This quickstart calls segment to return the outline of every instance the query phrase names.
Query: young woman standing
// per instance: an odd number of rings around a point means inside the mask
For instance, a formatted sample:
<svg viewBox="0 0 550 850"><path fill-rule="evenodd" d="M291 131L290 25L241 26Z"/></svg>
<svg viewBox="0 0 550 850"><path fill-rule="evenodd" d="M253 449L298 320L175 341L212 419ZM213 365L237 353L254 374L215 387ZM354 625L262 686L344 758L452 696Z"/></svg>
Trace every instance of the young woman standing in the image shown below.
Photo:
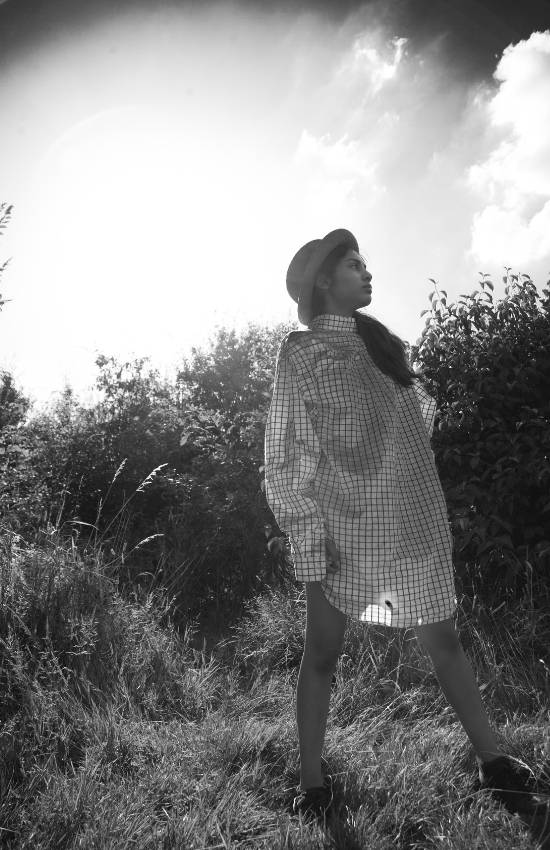
<svg viewBox="0 0 550 850"><path fill-rule="evenodd" d="M453 621L457 603L453 579L452 542L446 504L430 444L436 406L406 362L404 343L376 319L356 311L372 302L371 278L352 232L339 228L300 247L287 271L287 290L298 306L298 318L310 330L288 334L281 344L277 358L273 395L266 425L265 450L266 498L281 530L289 535L296 579L305 582L307 611L305 645L298 678L296 710L300 752L300 782L292 811L328 815L332 803L331 776L323 777L321 762L333 673L342 648L348 615L363 622L379 622L395 628L411 628L431 658L440 685L464 727L478 758L480 787L490 788L512 811L523 810L533 788L529 773L500 751L483 706L474 673L460 643Z"/></svg>

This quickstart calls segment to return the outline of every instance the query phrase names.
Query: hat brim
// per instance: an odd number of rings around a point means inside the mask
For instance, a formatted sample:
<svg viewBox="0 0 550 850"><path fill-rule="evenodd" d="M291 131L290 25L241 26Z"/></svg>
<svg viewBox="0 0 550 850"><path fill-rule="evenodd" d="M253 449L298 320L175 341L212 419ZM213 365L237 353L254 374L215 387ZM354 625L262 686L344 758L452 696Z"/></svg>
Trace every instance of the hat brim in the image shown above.
<svg viewBox="0 0 550 850"><path fill-rule="evenodd" d="M314 286L318 270L328 255L339 245L346 244L349 248L359 252L359 247L356 238L349 230L341 228L330 232L321 240L309 259L302 277L302 285L298 303L298 317L301 324L308 325L311 320L311 305Z"/></svg>

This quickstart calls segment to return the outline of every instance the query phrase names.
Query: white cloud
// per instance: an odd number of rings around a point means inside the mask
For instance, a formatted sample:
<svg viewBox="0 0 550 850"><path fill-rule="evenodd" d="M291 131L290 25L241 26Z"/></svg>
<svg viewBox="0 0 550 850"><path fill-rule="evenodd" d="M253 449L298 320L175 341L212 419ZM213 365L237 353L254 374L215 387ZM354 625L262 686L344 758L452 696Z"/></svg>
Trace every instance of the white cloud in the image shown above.
<svg viewBox="0 0 550 850"><path fill-rule="evenodd" d="M500 136L484 160L471 166L467 172L468 186L486 200L486 206L475 214L472 222L471 255L482 261L503 261L504 256L512 265L543 259L550 251L550 31L533 33L529 38L505 49L494 74L499 88L482 98L488 127Z"/></svg>
<svg viewBox="0 0 550 850"><path fill-rule="evenodd" d="M331 132L317 136L303 129L292 160L292 169L296 193L300 198L304 219L308 221L310 227L329 230L336 226L347 226L358 215L373 207L387 190L377 179L378 163L360 139L352 139L347 132L333 140ZM347 222L348 224L334 224L334 222Z"/></svg>
<svg viewBox="0 0 550 850"><path fill-rule="evenodd" d="M344 78L348 83L358 78L370 87L370 94L376 95L388 81L392 80L396 77L399 66L403 57L408 39L400 37L392 38L389 43L389 60L382 55L382 49L373 44L373 37L370 30L360 34L354 41L349 53L345 55L336 73L336 78Z"/></svg>
<svg viewBox="0 0 550 850"><path fill-rule="evenodd" d="M331 204L333 209L343 207L346 201L354 200L357 188L364 181L368 181L372 202L374 199L374 190L383 191L383 187L376 187L375 175L377 168L377 162L370 162L360 141L349 138L347 133L332 142L330 132L318 138L304 129L294 155L293 165L300 173L306 191L318 201Z"/></svg>
<svg viewBox="0 0 550 850"><path fill-rule="evenodd" d="M324 54L321 63L315 38L305 47L302 56L307 55L310 68L314 64L323 69L321 80L304 99L303 83L298 89L301 104L305 107L302 117L304 124L292 160L294 172L302 191L305 206L315 218L315 210L324 209L334 218L343 215L348 219L354 215L351 208L360 205L363 211L374 208L388 189L379 174L379 168L394 143L397 128L402 117L400 109L393 106L393 95L387 85L392 81L398 81L398 72L406 54L406 38L396 37L390 38L377 26L358 26L358 21L351 15L343 26L330 54Z"/></svg>
<svg viewBox="0 0 550 850"><path fill-rule="evenodd" d="M140 351L173 363L179 351L205 338L215 323L295 318L295 308L283 285L288 262L300 245L339 226L355 232L375 280L374 314L409 342L419 335L431 276L442 283L451 298L477 280L477 259L465 257L465 246L501 265L525 256L535 279L532 257L549 250L549 33L539 33L504 52L492 83L472 92L429 43L419 52L389 26L384 0L358 7L339 24L319 14L202 6L200 15L183 10L110 16L93 29L46 45L29 61L18 61L9 91L0 94L6 132L0 177L7 198L15 202L13 265L4 295L15 298L3 316L0 358L16 351L19 365L45 391L60 371L100 343L109 353Z"/></svg>
<svg viewBox="0 0 550 850"><path fill-rule="evenodd" d="M481 213L475 214L472 229L472 242L471 249L474 255L483 260L500 261L510 259L512 265L542 259L550 253L550 200L541 209L527 221L514 209L505 209L496 205L489 205Z"/></svg>

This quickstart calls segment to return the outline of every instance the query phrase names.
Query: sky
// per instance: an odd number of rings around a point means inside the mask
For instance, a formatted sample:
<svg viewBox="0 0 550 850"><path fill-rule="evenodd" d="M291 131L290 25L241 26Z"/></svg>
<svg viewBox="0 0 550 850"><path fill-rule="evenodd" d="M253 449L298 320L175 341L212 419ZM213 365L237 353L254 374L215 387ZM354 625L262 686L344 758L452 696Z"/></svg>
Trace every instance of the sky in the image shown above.
<svg viewBox="0 0 550 850"><path fill-rule="evenodd" d="M490 274L496 297L503 297L505 267L531 276L540 293L550 278L550 1L382 0L375 2L179 2L127 0L62 0L0 0L0 202L13 204L13 217L0 239L0 263L10 257L0 288L7 302L0 314L0 364L38 407L55 398L68 383L85 403L93 403L98 353L124 360L149 356L151 365L170 378L192 345L204 345L217 327L297 320L296 308L285 287L286 268L301 245L342 226L354 232L374 280L370 313L411 344L420 338L434 278L451 300L478 287L481 272Z"/></svg>

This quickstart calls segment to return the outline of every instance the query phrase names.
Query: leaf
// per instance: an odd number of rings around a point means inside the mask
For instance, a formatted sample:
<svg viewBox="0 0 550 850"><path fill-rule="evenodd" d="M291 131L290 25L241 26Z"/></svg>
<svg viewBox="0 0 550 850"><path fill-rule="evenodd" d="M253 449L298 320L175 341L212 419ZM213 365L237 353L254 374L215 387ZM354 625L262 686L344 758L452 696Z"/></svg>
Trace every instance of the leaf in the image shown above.
<svg viewBox="0 0 550 850"><path fill-rule="evenodd" d="M69 524L86 526L94 529L97 531L99 530L97 526L95 524L77 520L71 520L70 519Z"/></svg>
<svg viewBox="0 0 550 850"><path fill-rule="evenodd" d="M491 548L494 548L494 540L490 540L485 542L477 549L477 553L476 553L478 556L484 552Z"/></svg>
<svg viewBox="0 0 550 850"><path fill-rule="evenodd" d="M473 538L475 533L475 529L471 529L464 534L461 538L462 544L458 551L462 552L466 548Z"/></svg>

